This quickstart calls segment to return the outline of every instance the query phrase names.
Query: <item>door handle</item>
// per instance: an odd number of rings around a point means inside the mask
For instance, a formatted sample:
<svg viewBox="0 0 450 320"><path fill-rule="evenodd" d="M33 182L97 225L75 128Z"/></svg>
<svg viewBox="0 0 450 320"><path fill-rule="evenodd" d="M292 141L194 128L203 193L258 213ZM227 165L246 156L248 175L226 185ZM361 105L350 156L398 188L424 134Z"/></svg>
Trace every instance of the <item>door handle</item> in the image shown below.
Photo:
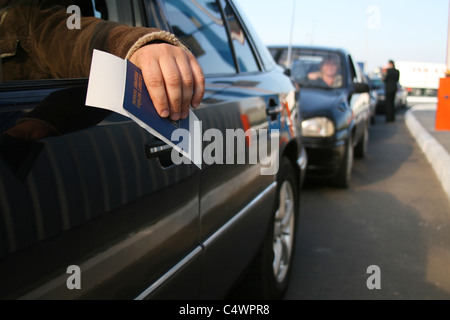
<svg viewBox="0 0 450 320"><path fill-rule="evenodd" d="M266 109L266 111L267 115L271 116L275 116L281 113L282 111L282 107L280 106L276 106L278 107L270 107Z"/></svg>
<svg viewBox="0 0 450 320"><path fill-rule="evenodd" d="M152 159L157 159L159 163L163 169L169 169L175 166L174 162L172 160L172 153L173 147L158 139L150 143L145 143L145 152L147 159L151 160Z"/></svg>
<svg viewBox="0 0 450 320"><path fill-rule="evenodd" d="M171 152L172 148L171 146L160 140L155 140L154 142L145 144L145 152L146 156L148 159L157 158L169 152Z"/></svg>

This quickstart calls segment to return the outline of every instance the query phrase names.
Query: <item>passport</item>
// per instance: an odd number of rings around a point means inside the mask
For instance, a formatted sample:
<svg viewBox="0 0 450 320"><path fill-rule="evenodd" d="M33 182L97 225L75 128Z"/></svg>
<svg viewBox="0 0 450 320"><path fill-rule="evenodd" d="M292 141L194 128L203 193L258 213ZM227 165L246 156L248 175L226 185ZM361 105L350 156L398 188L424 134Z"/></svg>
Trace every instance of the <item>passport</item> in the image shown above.
<svg viewBox="0 0 450 320"><path fill-rule="evenodd" d="M129 60L125 60L108 53L98 50L94 50L91 66L86 101L87 106L102 108L118 113L131 119L144 129L170 146L187 158L201 169L202 159L202 136L201 123L191 108L187 118L177 121L172 121L168 118L161 118L155 108L143 78L141 70ZM178 140L180 135L174 134L178 129L183 129L185 139Z"/></svg>
<svg viewBox="0 0 450 320"><path fill-rule="evenodd" d="M127 66L125 88L123 107L124 109L142 121L167 139L171 139L173 131L177 129L184 129L189 131L189 117L178 121L172 121L168 118L163 118L159 116L154 106L144 82L141 70L127 59Z"/></svg>

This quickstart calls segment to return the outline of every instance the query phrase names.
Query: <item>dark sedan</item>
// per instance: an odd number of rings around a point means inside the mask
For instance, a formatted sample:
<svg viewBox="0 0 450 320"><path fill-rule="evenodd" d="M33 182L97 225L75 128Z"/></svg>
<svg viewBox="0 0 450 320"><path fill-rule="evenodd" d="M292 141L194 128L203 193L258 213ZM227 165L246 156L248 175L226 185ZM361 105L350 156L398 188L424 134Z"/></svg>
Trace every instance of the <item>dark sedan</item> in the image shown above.
<svg viewBox="0 0 450 320"><path fill-rule="evenodd" d="M203 154L214 155L214 161L203 164L201 169L187 162L175 163L170 148L131 120L117 113L106 115L99 123L71 129L59 135L26 142L4 134L0 140L0 299L221 299L235 291L247 298L281 298L287 288L292 264L299 207L299 194L307 159L301 141L297 95L294 84L276 64L267 49L250 30L239 10L231 0L96 1L78 1L85 15L100 16L123 24L163 28L174 33L191 49L201 65L206 78L206 95L195 113L203 125ZM16 121L38 105L48 113L60 111L73 104L84 110L84 97L78 94L86 91L87 79L43 80L4 82L0 87L0 130L5 133ZM218 138L250 130L255 133L240 140L225 150L217 148ZM274 146L259 154L265 159L249 161L250 151L257 142ZM267 174L268 159L277 160L275 170ZM80 114L77 123L89 123ZM80 100L73 99L74 90Z"/></svg>
<svg viewBox="0 0 450 320"><path fill-rule="evenodd" d="M348 187L350 182L354 155L358 157L364 157L368 145L370 118L371 118L369 88L364 81L360 70L348 52L342 49L314 47L292 47L291 58L292 62L288 61L288 47L269 47L270 51L279 64L290 68L291 77L300 87L300 102L302 113L302 126L304 141L308 156L307 175L314 178L325 178L338 187Z"/></svg>

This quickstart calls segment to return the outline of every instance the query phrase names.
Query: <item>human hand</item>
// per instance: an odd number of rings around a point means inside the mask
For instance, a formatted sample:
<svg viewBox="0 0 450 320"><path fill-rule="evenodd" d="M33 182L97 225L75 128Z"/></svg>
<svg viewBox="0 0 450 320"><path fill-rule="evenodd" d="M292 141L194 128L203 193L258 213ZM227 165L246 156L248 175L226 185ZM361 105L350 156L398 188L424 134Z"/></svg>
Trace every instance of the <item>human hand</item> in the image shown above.
<svg viewBox="0 0 450 320"><path fill-rule="evenodd" d="M315 80L319 79L320 75L320 73L318 72L311 72L309 73L308 74L308 79L311 80Z"/></svg>
<svg viewBox="0 0 450 320"><path fill-rule="evenodd" d="M40 121L34 120L26 120L13 127L5 132L10 136L22 140L33 141L56 134L51 128L51 127Z"/></svg>
<svg viewBox="0 0 450 320"><path fill-rule="evenodd" d="M160 116L164 118L169 117L174 121L186 118L189 113L189 105L196 109L201 102L205 91L205 82L203 73L201 68L194 56L182 48L168 44L162 43L146 45L139 49L131 56L130 61L142 70L143 78L155 107Z"/></svg>

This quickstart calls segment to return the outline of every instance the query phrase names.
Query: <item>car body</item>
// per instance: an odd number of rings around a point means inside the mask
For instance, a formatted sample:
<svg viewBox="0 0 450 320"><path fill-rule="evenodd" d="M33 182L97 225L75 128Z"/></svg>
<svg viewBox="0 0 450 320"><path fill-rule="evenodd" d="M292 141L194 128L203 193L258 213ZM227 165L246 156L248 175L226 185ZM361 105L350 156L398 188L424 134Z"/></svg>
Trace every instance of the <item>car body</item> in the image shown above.
<svg viewBox="0 0 450 320"><path fill-rule="evenodd" d="M152 26L172 31L192 49L203 69L206 79L206 93L201 105L195 112L202 124L203 131L215 129L224 134L228 130L258 130L256 139L263 142L275 137L277 144L268 154L280 160L278 172L262 175L263 162L235 164L203 163L201 171L193 164L174 164L167 146L128 118L114 113L108 116L98 124L57 136L26 143L3 136L0 145L0 298L7 299L221 299L250 281L257 281L246 297L281 298L287 287L296 230L299 194L306 165L306 154L301 141L300 117L295 86L274 61L232 1L190 0L94 1L94 6L105 5L110 19L134 26ZM3 132L13 125L15 119L32 109L49 94L86 87L88 79L59 79L55 80L5 82L0 87L0 120ZM249 144L244 150L235 148L231 156L249 155ZM81 289L68 285L81 277ZM203 151L212 144L204 140Z"/></svg>
<svg viewBox="0 0 450 320"><path fill-rule="evenodd" d="M376 107L376 114L385 114L385 95L384 82L379 76L373 76L369 78L372 88L374 88L376 92L378 97ZM395 105L396 111L407 106L407 101L408 93L407 89L398 83L397 87L398 87L395 99Z"/></svg>
<svg viewBox="0 0 450 320"><path fill-rule="evenodd" d="M363 73L362 75L363 79L363 81L369 86L370 92L369 90L370 101L369 106L370 104L370 114L371 124L374 124L376 119L378 100L379 100L378 93L378 89L372 83L368 75Z"/></svg>
<svg viewBox="0 0 450 320"><path fill-rule="evenodd" d="M399 109L407 107L407 99L409 94L407 88L406 88L402 85L399 82L396 97L396 105L397 109Z"/></svg>
<svg viewBox="0 0 450 320"><path fill-rule="evenodd" d="M290 68L291 77L300 87L300 101L302 117L303 140L308 156L307 176L317 178L325 178L331 181L333 185L340 187L348 187L351 176L352 161L354 155L361 157L365 155L368 143L370 118L370 104L369 87L363 80L359 67L355 64L349 52L344 49L308 46L294 46L291 53L292 63L285 61L288 54L288 46L274 46L269 48L276 61L281 65ZM311 75L316 75L321 65L331 59L336 64L338 81L331 87L322 80L310 79Z"/></svg>

